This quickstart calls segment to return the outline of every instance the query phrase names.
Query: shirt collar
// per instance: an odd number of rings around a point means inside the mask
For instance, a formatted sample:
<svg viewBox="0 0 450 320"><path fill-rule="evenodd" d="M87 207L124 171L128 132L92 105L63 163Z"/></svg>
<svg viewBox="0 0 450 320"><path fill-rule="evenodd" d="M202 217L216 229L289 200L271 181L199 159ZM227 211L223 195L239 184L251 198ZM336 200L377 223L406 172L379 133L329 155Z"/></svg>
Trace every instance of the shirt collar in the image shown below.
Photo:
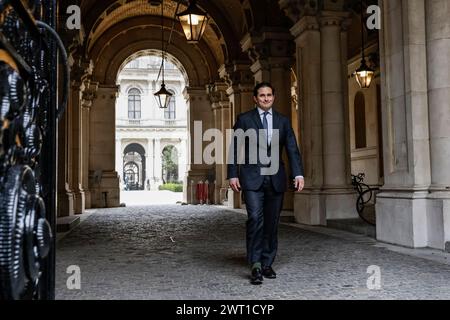
<svg viewBox="0 0 450 320"><path fill-rule="evenodd" d="M265 111L258 106L257 108L258 110L259 115L262 116L260 115L264 114ZM272 115L272 109L271 107L268 111L269 114Z"/></svg>

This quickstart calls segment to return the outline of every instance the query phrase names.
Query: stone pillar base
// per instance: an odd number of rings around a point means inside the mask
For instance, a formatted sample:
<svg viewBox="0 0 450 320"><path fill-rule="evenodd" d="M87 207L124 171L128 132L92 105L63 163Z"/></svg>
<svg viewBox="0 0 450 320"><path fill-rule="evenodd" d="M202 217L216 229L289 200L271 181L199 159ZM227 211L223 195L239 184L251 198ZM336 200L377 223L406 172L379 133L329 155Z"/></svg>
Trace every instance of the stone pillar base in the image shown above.
<svg viewBox="0 0 450 320"><path fill-rule="evenodd" d="M290 211L293 210L294 193L292 191L288 191L286 192L285 192L283 200L283 206L282 210Z"/></svg>
<svg viewBox="0 0 450 320"><path fill-rule="evenodd" d="M85 195L84 191L75 191L74 194L74 210L75 214L83 214L85 211Z"/></svg>
<svg viewBox="0 0 450 320"><path fill-rule="evenodd" d="M356 209L356 202L357 196L355 192L351 190L310 190L306 189L299 193L295 193L294 198L294 216L297 223L308 225L319 225L326 226L326 220L331 219L344 219L359 218Z"/></svg>
<svg viewBox="0 0 450 320"><path fill-rule="evenodd" d="M242 203L241 198L242 197L241 193L237 193L232 190L231 188L227 188L227 197L226 206L233 209L245 208L245 204Z"/></svg>
<svg viewBox="0 0 450 320"><path fill-rule="evenodd" d="M90 183L91 201L91 208L103 208L120 207L120 196L119 179L116 171L112 171L110 172L104 172L100 175L90 171L89 179Z"/></svg>
<svg viewBox="0 0 450 320"><path fill-rule="evenodd" d="M444 250L450 253L450 192L433 192L428 196L427 211L427 230L434 230L428 233L428 247Z"/></svg>
<svg viewBox="0 0 450 320"><path fill-rule="evenodd" d="M321 192L325 205L326 219L347 219L360 218L356 210L357 192L351 189L326 189Z"/></svg>
<svg viewBox="0 0 450 320"><path fill-rule="evenodd" d="M57 213L58 217L65 217L74 215L74 195L72 192L68 191L66 192L59 192L58 194L57 207Z"/></svg>
<svg viewBox="0 0 450 320"><path fill-rule="evenodd" d="M86 209L90 209L92 207L91 202L91 194L89 190L84 190L85 207Z"/></svg>
<svg viewBox="0 0 450 320"><path fill-rule="evenodd" d="M326 215L324 203L322 196L318 190L309 190L305 189L300 193L294 193L294 217L296 222L301 224L310 225L319 225L326 226Z"/></svg>
<svg viewBox="0 0 450 320"><path fill-rule="evenodd" d="M377 195L376 205L377 225L377 240L398 245L414 248L421 248L428 247L441 250L450 251L450 192L438 192L418 191L404 192L386 191Z"/></svg>
<svg viewBox="0 0 450 320"><path fill-rule="evenodd" d="M377 229L376 227L377 240L398 245L414 248L427 247L427 207L426 192L412 192L408 193L402 192L382 192L377 195L376 204L376 211Z"/></svg>

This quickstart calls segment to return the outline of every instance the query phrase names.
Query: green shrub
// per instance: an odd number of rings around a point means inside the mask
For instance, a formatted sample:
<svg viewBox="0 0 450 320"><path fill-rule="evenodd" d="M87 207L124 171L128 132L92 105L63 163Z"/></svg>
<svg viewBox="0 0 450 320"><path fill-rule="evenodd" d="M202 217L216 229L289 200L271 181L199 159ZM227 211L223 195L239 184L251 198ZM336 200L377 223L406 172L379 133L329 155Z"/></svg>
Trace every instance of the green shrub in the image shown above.
<svg viewBox="0 0 450 320"><path fill-rule="evenodd" d="M166 190L174 192L183 192L183 186L182 184L170 183L166 183L168 184L164 184L160 186L159 185L159 190Z"/></svg>

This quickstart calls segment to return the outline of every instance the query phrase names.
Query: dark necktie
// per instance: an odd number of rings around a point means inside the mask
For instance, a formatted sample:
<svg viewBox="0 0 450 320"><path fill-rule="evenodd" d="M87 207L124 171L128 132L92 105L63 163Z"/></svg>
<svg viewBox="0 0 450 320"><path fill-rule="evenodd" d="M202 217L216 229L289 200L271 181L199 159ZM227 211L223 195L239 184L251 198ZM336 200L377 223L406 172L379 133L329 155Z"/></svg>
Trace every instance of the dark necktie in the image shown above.
<svg viewBox="0 0 450 320"><path fill-rule="evenodd" d="M263 127L265 131L266 135L266 142L268 146L269 144L269 135L268 124L267 115L270 113L266 111L263 115L264 115L263 120Z"/></svg>

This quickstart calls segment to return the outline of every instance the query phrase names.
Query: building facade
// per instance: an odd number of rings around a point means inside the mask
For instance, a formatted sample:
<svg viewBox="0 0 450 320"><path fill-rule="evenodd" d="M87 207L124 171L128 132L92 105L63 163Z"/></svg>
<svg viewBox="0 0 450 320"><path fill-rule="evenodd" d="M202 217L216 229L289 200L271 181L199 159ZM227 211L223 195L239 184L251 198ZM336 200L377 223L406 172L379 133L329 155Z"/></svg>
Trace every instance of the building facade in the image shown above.
<svg viewBox="0 0 450 320"><path fill-rule="evenodd" d="M154 94L161 86L161 76L158 77L161 65L161 54L150 56L142 52L127 63L119 74L117 82L120 89L116 102L116 171L119 176L121 190L157 190L160 185L164 183L182 181L186 173L187 129L187 106L183 95L183 91L186 85L182 73L175 65L168 61L165 62L165 81L166 87L173 95L167 110L158 107Z"/></svg>

